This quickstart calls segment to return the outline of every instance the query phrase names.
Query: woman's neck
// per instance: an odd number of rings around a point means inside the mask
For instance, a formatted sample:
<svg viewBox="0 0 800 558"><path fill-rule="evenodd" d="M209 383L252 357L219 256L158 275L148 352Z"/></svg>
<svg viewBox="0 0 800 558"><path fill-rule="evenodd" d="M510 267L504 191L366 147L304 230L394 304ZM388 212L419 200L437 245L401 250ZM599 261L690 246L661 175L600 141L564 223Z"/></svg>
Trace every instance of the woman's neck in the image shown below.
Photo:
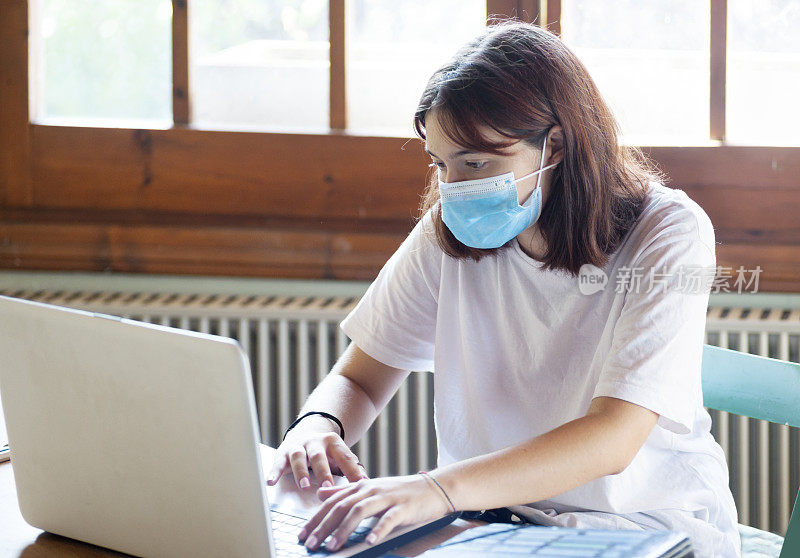
<svg viewBox="0 0 800 558"><path fill-rule="evenodd" d="M547 246L545 241L541 234L538 226L536 225L525 230L516 237L523 252L531 258L539 261L543 260L546 252Z"/></svg>

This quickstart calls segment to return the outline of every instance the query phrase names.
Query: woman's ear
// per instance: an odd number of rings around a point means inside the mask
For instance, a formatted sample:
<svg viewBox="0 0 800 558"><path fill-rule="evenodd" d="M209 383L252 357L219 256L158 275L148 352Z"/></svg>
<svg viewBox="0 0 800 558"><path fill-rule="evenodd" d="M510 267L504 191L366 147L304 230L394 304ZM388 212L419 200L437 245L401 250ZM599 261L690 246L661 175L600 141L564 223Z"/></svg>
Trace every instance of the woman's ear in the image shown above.
<svg viewBox="0 0 800 558"><path fill-rule="evenodd" d="M559 125L554 125L548 133L547 145L549 152L549 158L546 164L552 164L562 161L564 154L564 139L563 128Z"/></svg>

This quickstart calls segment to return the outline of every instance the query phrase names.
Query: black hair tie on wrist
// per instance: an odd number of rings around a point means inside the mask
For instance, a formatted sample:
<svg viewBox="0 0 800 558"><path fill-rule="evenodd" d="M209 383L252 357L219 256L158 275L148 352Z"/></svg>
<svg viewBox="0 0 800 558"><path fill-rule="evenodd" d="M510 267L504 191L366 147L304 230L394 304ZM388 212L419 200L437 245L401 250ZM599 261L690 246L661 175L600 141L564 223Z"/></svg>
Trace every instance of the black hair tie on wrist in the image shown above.
<svg viewBox="0 0 800 558"><path fill-rule="evenodd" d="M340 435L343 441L345 437L345 432L343 426L341 422L338 418L331 414L323 411L310 411L299 417L287 428L283 436L284 441L289 431L297 425L301 420L307 416L311 415L318 414L330 419L336 423L339 426L341 433Z"/></svg>

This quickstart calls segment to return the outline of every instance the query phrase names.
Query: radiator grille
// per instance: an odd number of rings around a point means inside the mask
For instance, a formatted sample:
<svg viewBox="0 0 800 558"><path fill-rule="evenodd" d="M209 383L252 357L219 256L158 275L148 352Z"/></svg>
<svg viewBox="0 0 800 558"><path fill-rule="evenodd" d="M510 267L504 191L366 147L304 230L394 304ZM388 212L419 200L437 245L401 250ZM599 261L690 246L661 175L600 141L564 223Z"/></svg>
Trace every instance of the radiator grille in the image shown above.
<svg viewBox="0 0 800 558"><path fill-rule="evenodd" d="M236 338L250 357L262 441L274 447L312 389L321 381L350 342L337 325L357 305L358 297L336 296L263 296L127 292L65 291L49 290L0 290L0 294L127 317L137 320ZM711 410L713 434L725 451L730 470L730 484L739 512L739 522L784 535L800 478L800 429ZM361 441L353 447L372 476L398 475L436 467L432 374L415 373L404 383ZM800 360L800 310L711 307L708 312L706 341L710 344L796 362Z"/></svg>

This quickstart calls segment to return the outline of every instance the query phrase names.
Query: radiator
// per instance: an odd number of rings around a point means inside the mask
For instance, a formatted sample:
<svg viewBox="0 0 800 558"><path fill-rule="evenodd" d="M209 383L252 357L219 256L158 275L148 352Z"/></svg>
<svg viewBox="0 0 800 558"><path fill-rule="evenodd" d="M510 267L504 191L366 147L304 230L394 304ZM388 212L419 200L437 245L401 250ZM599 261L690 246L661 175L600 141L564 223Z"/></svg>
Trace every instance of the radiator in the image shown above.
<svg viewBox="0 0 800 558"><path fill-rule="evenodd" d="M321 381L350 342L337 325L358 302L358 296L282 296L223 294L178 294L151 292L115 292L45 289L0 289L0 294L127 317L142 321L236 338L250 357L261 438L266 445L277 446L286 427L291 423L308 394ZM800 482L800 430L709 409L713 421L712 433L725 451L730 471L730 484L739 513L739 522L783 535L788 524L792 504ZM432 374L420 372L411 374L362 439L353 448L371 476L399 475L436 467L436 447L433 420ZM711 306L708 311L706 339L707 343L795 362L800 356L800 310Z"/></svg>

